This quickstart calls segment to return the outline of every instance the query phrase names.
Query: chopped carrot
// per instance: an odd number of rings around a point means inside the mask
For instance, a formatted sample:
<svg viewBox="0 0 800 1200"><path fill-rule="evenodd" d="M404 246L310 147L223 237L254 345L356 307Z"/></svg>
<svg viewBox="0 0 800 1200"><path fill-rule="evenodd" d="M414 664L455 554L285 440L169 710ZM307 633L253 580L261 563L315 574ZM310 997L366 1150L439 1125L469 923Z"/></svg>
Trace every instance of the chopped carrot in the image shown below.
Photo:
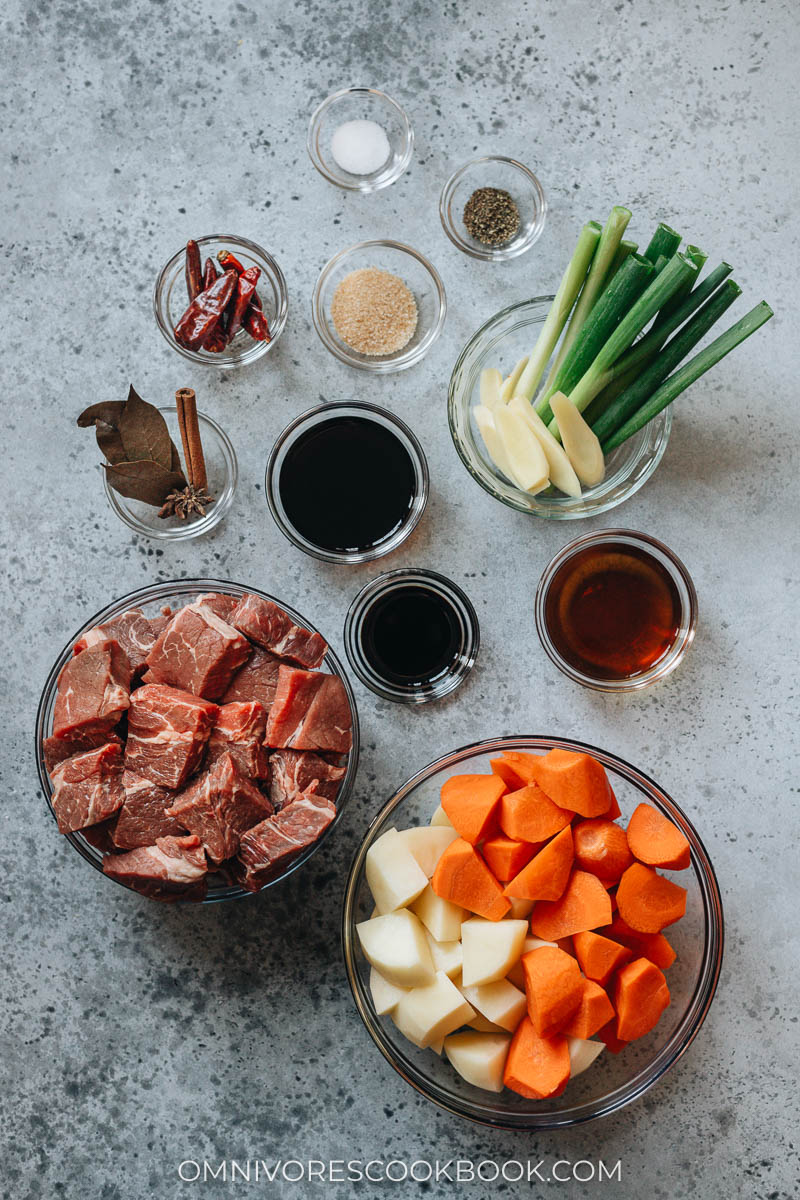
<svg viewBox="0 0 800 1200"><path fill-rule="evenodd" d="M505 782L498 776L491 774L464 774L450 777L441 787L441 804L447 816L462 838L474 845L497 831L497 815L500 798L507 790Z"/></svg>
<svg viewBox="0 0 800 1200"><path fill-rule="evenodd" d="M562 1029L565 1036L589 1039L614 1017L614 1008L603 987L595 981L588 979L582 979L583 993L577 1010Z"/></svg>
<svg viewBox="0 0 800 1200"><path fill-rule="evenodd" d="M574 847L576 864L582 869L596 875L603 880L618 881L622 874L633 861L633 856L629 847L625 831L613 821L604 817L585 820L577 823L574 828Z"/></svg>
<svg viewBox="0 0 800 1200"><path fill-rule="evenodd" d="M616 1022L616 1018L596 1033L595 1037L604 1042L608 1050L616 1055L626 1048L628 1043L619 1039L615 1033Z"/></svg>
<svg viewBox="0 0 800 1200"><path fill-rule="evenodd" d="M690 864L690 844L682 831L653 806L641 802L634 811L627 825L627 840L631 851L638 860L646 865L668 869L686 869Z"/></svg>
<svg viewBox="0 0 800 1200"><path fill-rule="evenodd" d="M639 933L657 933L684 916L686 905L686 889L659 875L654 869L635 861L623 874L617 889L617 901L619 914L626 923Z"/></svg>
<svg viewBox="0 0 800 1200"><path fill-rule="evenodd" d="M522 782L522 785L535 781L534 771L536 764L543 756L519 751L503 751L501 758L513 770Z"/></svg>
<svg viewBox="0 0 800 1200"><path fill-rule="evenodd" d="M559 1030L577 1010L583 995L582 977L576 959L557 947L540 946L524 954L521 959L524 973L528 1013L536 1032L541 1036Z"/></svg>
<svg viewBox="0 0 800 1200"><path fill-rule="evenodd" d="M532 842L543 842L562 830L572 819L573 814L555 805L534 782L514 792L508 792L502 798L500 804L500 824L503 831L507 836L516 840Z"/></svg>
<svg viewBox="0 0 800 1200"><path fill-rule="evenodd" d="M609 938L629 949L638 957L645 957L663 970L671 966L676 958L676 952L663 933L649 934L642 934L631 928L617 913L606 931Z"/></svg>
<svg viewBox="0 0 800 1200"><path fill-rule="evenodd" d="M573 956L574 956L573 940L570 936L556 939L556 945L565 952Z"/></svg>
<svg viewBox="0 0 800 1200"><path fill-rule="evenodd" d="M559 1035L542 1037L537 1034L529 1017L525 1017L518 1026L510 1044L504 1072L504 1085L523 1096L534 1099L543 1099L561 1094L570 1078L570 1059L567 1040Z"/></svg>
<svg viewBox="0 0 800 1200"><path fill-rule="evenodd" d="M620 818L622 814L615 794L609 782L609 789L611 796L611 804L605 815L609 820L616 820Z"/></svg>
<svg viewBox="0 0 800 1200"><path fill-rule="evenodd" d="M475 849L462 838L458 838L445 849L439 859L431 881L432 890L438 896L489 920L496 921L501 919L509 909L511 903L503 894L501 886Z"/></svg>
<svg viewBox="0 0 800 1200"><path fill-rule="evenodd" d="M587 979L595 981L602 986L606 985L614 972L632 957L632 949L605 936L591 931L585 931L574 934L573 941L576 956L580 967Z"/></svg>
<svg viewBox="0 0 800 1200"><path fill-rule="evenodd" d="M616 1036L623 1041L631 1041L649 1032L656 1024L670 1002L670 994L663 972L646 958L639 958L621 968L616 977L614 1006L617 1014Z"/></svg>
<svg viewBox="0 0 800 1200"><path fill-rule="evenodd" d="M504 891L505 895L519 899L554 901L559 899L567 886L573 859L573 841L571 828L568 824L564 829L545 845L535 856L507 885Z"/></svg>
<svg viewBox="0 0 800 1200"><path fill-rule="evenodd" d="M482 847L482 854L490 869L497 879L506 882L514 878L531 859L537 851L537 845L518 841L499 835L485 841Z"/></svg>
<svg viewBox="0 0 800 1200"><path fill-rule="evenodd" d="M490 759L490 764L492 773L502 778L510 790L517 790L525 785L526 780L522 778L504 758Z"/></svg>
<svg viewBox="0 0 800 1200"><path fill-rule="evenodd" d="M536 759L532 768L535 780L550 799L558 806L586 817L596 817L606 813L611 805L613 794L602 764L588 754L554 748L545 755Z"/></svg>
<svg viewBox="0 0 800 1200"><path fill-rule="evenodd" d="M553 902L541 902L536 904L531 917L531 931L535 936L551 941L610 924L612 918L611 903L607 892L595 876L575 869L561 898Z"/></svg>

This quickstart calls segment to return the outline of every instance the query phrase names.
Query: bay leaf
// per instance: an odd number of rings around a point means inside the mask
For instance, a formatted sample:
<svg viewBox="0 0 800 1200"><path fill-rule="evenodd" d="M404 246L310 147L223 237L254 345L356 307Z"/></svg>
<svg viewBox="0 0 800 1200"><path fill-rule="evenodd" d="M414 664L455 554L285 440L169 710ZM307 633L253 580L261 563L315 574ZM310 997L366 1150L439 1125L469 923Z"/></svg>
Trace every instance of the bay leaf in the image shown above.
<svg viewBox="0 0 800 1200"><path fill-rule="evenodd" d="M95 423L99 420L115 429L119 429L119 421L126 403L122 401L103 401L90 406L83 411L76 420L79 427L88 427Z"/></svg>
<svg viewBox="0 0 800 1200"><path fill-rule="evenodd" d="M186 487L186 481L182 473L166 469L159 463L151 459L139 459L104 466L109 485L121 495L154 506L161 506L169 493Z"/></svg>
<svg viewBox="0 0 800 1200"><path fill-rule="evenodd" d="M119 430L98 418L95 422L96 438L98 446L108 462L112 464L127 460L127 454Z"/></svg>
<svg viewBox="0 0 800 1200"><path fill-rule="evenodd" d="M126 458L129 462L148 460L160 464L167 472L173 468L173 444L164 418L156 407L142 400L131 386L119 420L119 430L126 452Z"/></svg>

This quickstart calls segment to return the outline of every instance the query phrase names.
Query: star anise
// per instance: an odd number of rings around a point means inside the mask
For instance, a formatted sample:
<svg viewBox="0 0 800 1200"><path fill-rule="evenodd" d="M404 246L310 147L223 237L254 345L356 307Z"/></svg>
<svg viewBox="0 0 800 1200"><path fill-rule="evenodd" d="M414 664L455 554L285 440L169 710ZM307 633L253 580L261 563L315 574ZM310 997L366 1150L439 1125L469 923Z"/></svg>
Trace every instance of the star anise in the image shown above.
<svg viewBox="0 0 800 1200"><path fill-rule="evenodd" d="M186 488L171 492L166 499L158 514L160 518L166 518L174 515L184 520L189 516L194 514L205 516L207 506L214 503L214 498L204 489L200 489L189 483Z"/></svg>

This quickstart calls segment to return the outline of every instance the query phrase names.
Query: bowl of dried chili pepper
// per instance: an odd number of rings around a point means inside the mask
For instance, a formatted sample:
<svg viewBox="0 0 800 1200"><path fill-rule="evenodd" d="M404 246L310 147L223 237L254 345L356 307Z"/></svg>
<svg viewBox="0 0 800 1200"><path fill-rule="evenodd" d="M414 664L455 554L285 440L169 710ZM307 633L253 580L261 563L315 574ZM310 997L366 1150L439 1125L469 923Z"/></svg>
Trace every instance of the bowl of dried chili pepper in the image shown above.
<svg viewBox="0 0 800 1200"><path fill-rule="evenodd" d="M171 347L187 359L226 370L255 361L273 348L285 327L288 305L286 281L279 265L269 253L252 241L227 235L208 235L189 242L170 258L159 274L154 290L154 314L160 331Z"/></svg>

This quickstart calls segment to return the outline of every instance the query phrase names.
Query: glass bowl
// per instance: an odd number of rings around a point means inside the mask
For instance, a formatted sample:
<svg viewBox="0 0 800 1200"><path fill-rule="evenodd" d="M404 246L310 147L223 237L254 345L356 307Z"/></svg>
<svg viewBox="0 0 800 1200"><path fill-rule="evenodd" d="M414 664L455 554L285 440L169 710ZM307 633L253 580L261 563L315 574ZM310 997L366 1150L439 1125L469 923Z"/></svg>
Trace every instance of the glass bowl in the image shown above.
<svg viewBox="0 0 800 1200"><path fill-rule="evenodd" d="M207 508L205 517L189 517L183 520L176 516L160 518L156 507L121 495L109 485L106 471L102 471L103 482L109 505L115 513L133 532L157 540L186 540L206 534L221 523L231 506L238 481L238 468L236 455L230 440L218 424L209 417L197 412L207 473L209 494L215 498L215 503ZM173 442L183 457L176 406L159 407L166 421Z"/></svg>
<svg viewBox="0 0 800 1200"><path fill-rule="evenodd" d="M253 362L273 350L285 326L288 308L288 296L285 278L278 264L270 254L255 243L243 238L226 235L209 235L196 239L202 263L210 256L221 271L216 255L219 250L228 249L245 267L258 266L261 272L257 288L268 322L271 336L269 341L255 341L243 328L223 351L214 353L201 349L196 351L185 348L175 340L174 327L189 304L185 281L185 246L177 251L162 269L156 281L153 301L155 318L161 333L172 348L190 361L227 370Z"/></svg>
<svg viewBox="0 0 800 1200"><path fill-rule="evenodd" d="M574 539L559 551L545 569L540 579L535 596L535 617L537 633L547 655L566 676L583 686L594 690L619 693L640 690L664 678L677 668L694 640L698 617L697 595L691 576L683 563L666 545L649 535L627 529L604 529ZM672 645L649 669L637 675L621 679L608 679L586 674L562 656L550 635L547 619L547 600L550 587L559 570L575 555L591 546L610 543L637 547L654 556L668 573L676 588L680 605L680 621Z"/></svg>
<svg viewBox="0 0 800 1200"><path fill-rule="evenodd" d="M672 409L668 407L606 458L606 476L598 486L585 489L580 497L574 498L559 493L531 495L513 485L500 474L489 458L472 415L472 407L479 402L479 382L482 369L494 366L507 373L519 359L530 352L549 309L553 296L540 296L508 306L490 318L473 336L461 352L451 375L448 403L448 417L452 439L462 461L475 480L494 498L518 511L553 520L572 520L601 514L614 508L638 491L654 472L665 452L672 424Z"/></svg>
<svg viewBox="0 0 800 1200"><path fill-rule="evenodd" d="M328 350L342 362L362 370L378 373L387 373L406 369L421 361L440 334L445 320L447 307L444 286L434 267L424 256L407 245L387 239L377 239L359 243L339 252L323 267L312 296L312 316L317 333ZM349 272L368 267L375 267L401 277L414 295L418 309L418 323L414 334L408 343L396 353L382 356L366 356L352 349L338 335L331 316L331 304L336 287Z"/></svg>
<svg viewBox="0 0 800 1200"><path fill-rule="evenodd" d="M58 656L46 680L37 712L35 735L35 752L40 784L54 821L55 817L52 806L52 786L45 767L43 743L52 731L58 676L71 655L74 643L90 628L135 606L141 608L146 615L155 616L166 606L180 607L202 593L214 591L236 596L249 592L275 602L287 612L293 620L316 633L315 627L289 605L261 590L224 580L198 578L159 582L136 590L112 602L91 617L74 633ZM279 882L304 865L330 835L338 823L353 789L359 756L359 728L356 704L350 683L336 654L329 648L321 665L329 672L335 674L342 680L348 699L352 721L353 745L347 757L346 770L336 800L337 814L334 820L313 844L292 861L284 872L264 885L263 891ZM209 903L244 898L251 894L218 873L210 873L208 893L203 903ZM81 832L62 835L83 858L102 874L102 852L90 844ZM127 887L122 881L114 879L116 885Z"/></svg>
<svg viewBox="0 0 800 1200"><path fill-rule="evenodd" d="M715 872L700 838L682 810L653 779L617 756L570 739L541 736L501 737L469 745L437 759L404 783L374 818L353 861L346 889L343 917L343 945L346 970L358 1012L375 1044L398 1073L425 1097L455 1115L498 1128L534 1131L568 1127L610 1114L642 1096L685 1054L708 1013L718 982L723 952L723 910ZM678 957L667 973L672 1002L653 1031L617 1055L605 1050L595 1065L569 1083L562 1096L536 1102L506 1090L497 1095L475 1088L456 1074L447 1060L411 1044L396 1029L389 1017L378 1017L369 989L369 966L360 948L355 925L372 914L373 904L365 876L365 857L371 846L388 828L427 824L438 804L441 784L454 773L490 771L489 759L507 749L543 752L555 747L591 753L605 765L625 819L639 802L647 801L680 827L691 844L691 867L674 875L688 891L686 916L667 931Z"/></svg>
<svg viewBox="0 0 800 1200"><path fill-rule="evenodd" d="M317 107L310 120L307 142L308 153L314 166L325 179L336 187L364 193L373 192L393 184L406 170L412 157L414 142L413 130L403 109L399 104L381 91L366 87L348 87L332 94ZM352 120L371 120L382 126L389 140L390 153L385 163L377 170L367 175L355 175L341 169L331 153L331 137L340 124Z"/></svg>
<svg viewBox="0 0 800 1200"><path fill-rule="evenodd" d="M372 561L393 552L409 537L423 514L429 495L429 471L422 446L410 428L390 411L365 402L343 401L322 404L302 414L289 424L276 439L268 459L265 478L265 495L270 512L279 529L290 542L305 553L319 560L339 564L357 564ZM404 521L384 539L367 549L348 552L333 550L312 543L292 523L284 507L279 486L281 469L288 453L299 437L323 422L337 416L367 417L381 425L395 435L408 453L415 476L415 491L411 507Z"/></svg>
<svg viewBox="0 0 800 1200"><path fill-rule="evenodd" d="M439 208L442 225L448 237L459 250L475 258L488 261L503 261L519 256L531 248L543 232L547 210L547 203L540 181L527 167L514 159L502 156L485 156L467 163L452 174L443 187ZM487 246L472 236L466 228L463 218L465 204L475 189L493 187L507 191L516 203L520 218L519 228L512 238L498 246Z"/></svg>

